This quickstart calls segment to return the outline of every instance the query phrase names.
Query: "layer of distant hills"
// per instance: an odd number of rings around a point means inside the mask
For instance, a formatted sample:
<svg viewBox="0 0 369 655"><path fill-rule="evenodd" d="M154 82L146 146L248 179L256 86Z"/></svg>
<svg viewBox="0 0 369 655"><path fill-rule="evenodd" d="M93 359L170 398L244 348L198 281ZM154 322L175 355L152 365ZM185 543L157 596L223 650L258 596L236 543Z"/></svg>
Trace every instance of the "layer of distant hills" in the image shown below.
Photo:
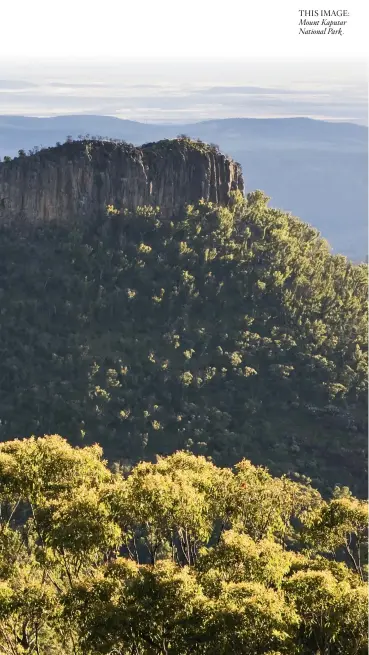
<svg viewBox="0 0 369 655"><path fill-rule="evenodd" d="M292 213L320 230L336 252L344 254L355 261L364 261L367 253L367 127L349 123L339 123L299 118L275 119L232 119L214 120L184 125L172 124L146 124L106 116L77 115L46 118L15 116L0 116L0 157L16 155L19 149L29 149L35 146L48 146L64 140L68 134L75 138L80 135L116 137L135 144L167 138L182 134L217 144L242 165L246 184L246 190L265 189L271 197L271 205Z"/></svg>

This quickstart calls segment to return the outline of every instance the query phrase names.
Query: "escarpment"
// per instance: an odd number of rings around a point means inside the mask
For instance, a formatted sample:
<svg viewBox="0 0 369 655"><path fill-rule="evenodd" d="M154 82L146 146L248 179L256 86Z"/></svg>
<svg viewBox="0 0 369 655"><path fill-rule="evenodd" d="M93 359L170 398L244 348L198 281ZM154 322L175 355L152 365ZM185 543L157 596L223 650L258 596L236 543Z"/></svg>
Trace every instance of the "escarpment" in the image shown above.
<svg viewBox="0 0 369 655"><path fill-rule="evenodd" d="M174 139L144 145L138 148L128 144L101 140L87 140L73 141L1 163L0 168L0 220L24 219L31 222L46 221L63 221L72 218L93 217L105 212L107 205L130 209L143 205L160 206L163 214L176 215L184 205L194 203L201 199L227 205L232 190L245 190L240 165L221 153L216 148L188 139Z"/></svg>

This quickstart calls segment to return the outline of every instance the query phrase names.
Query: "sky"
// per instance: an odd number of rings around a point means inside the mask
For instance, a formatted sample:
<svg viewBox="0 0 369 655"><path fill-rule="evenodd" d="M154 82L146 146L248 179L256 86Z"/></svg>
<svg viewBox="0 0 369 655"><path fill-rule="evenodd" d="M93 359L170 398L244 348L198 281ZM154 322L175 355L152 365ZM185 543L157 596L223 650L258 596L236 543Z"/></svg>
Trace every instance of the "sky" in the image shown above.
<svg viewBox="0 0 369 655"><path fill-rule="evenodd" d="M1 7L0 72L0 114L39 116L84 113L109 115L146 122L192 122L211 118L303 116L367 124L367 36L368 4L362 0L350 0L348 23L343 37L298 36L298 26L301 8L311 9L311 0L284 0L280 3L270 0L233 0L231 4L215 0L103 0L12 0ZM330 0L320 0L319 8L332 6Z"/></svg>
<svg viewBox="0 0 369 655"><path fill-rule="evenodd" d="M78 113L108 115L144 122L185 123L209 119L237 117L273 117L306 116L319 119L347 121L363 124L367 122L367 98L366 65L361 61L352 62L333 60L322 62L283 59L273 60L241 58L232 60L199 59L194 62L187 59L168 60L164 59L137 60L131 59L114 59L105 61L71 60L0 61L0 115L48 116Z"/></svg>

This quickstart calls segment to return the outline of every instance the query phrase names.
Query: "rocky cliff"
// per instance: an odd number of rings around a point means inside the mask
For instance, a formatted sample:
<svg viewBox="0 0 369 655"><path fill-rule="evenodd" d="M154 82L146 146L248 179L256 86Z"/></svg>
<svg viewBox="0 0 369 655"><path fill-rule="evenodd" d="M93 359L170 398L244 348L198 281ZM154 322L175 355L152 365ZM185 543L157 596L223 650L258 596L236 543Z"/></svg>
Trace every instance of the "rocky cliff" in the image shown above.
<svg viewBox="0 0 369 655"><path fill-rule="evenodd" d="M118 208L131 208L144 205L159 206L168 215L178 213L183 205L203 199L227 205L231 189L238 189L243 192L244 188L241 167L214 147L186 139L175 139L144 145L139 148L123 143L85 140L69 142L0 164L0 220L25 219L29 221L63 221L69 218L92 217L104 212L107 205L111 204Z"/></svg>

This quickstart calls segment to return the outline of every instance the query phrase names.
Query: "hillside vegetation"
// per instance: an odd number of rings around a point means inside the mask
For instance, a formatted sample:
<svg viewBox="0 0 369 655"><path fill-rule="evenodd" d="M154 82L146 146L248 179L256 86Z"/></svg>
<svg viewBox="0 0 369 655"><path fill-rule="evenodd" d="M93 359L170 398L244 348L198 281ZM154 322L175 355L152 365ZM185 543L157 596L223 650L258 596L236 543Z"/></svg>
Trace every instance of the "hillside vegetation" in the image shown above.
<svg viewBox="0 0 369 655"><path fill-rule="evenodd" d="M180 451L153 463L140 463L128 473L108 469L98 446L74 450L66 441L55 435L37 439L14 440L0 445L0 654L5 655L228 655L366 655L367 633L366 543L367 513L365 503L352 497L347 489L336 488L332 498L326 502L311 485L271 476L267 470L243 459L233 470L218 467L203 457Z"/></svg>
<svg viewBox="0 0 369 655"><path fill-rule="evenodd" d="M58 432L75 445L100 443L110 461L132 463L181 450L212 457L215 464L229 466L245 457L270 468L273 474L292 473L307 476L325 493L337 484L348 485L357 496L366 494L366 319L367 267L330 254L328 246L315 230L286 213L268 207L264 194L256 190L245 198L235 192L229 208L199 202L171 221L163 218L159 209L140 207L134 213L120 212L112 206L98 221L34 225L11 221L0 226L1 369L0 382L0 440Z"/></svg>

